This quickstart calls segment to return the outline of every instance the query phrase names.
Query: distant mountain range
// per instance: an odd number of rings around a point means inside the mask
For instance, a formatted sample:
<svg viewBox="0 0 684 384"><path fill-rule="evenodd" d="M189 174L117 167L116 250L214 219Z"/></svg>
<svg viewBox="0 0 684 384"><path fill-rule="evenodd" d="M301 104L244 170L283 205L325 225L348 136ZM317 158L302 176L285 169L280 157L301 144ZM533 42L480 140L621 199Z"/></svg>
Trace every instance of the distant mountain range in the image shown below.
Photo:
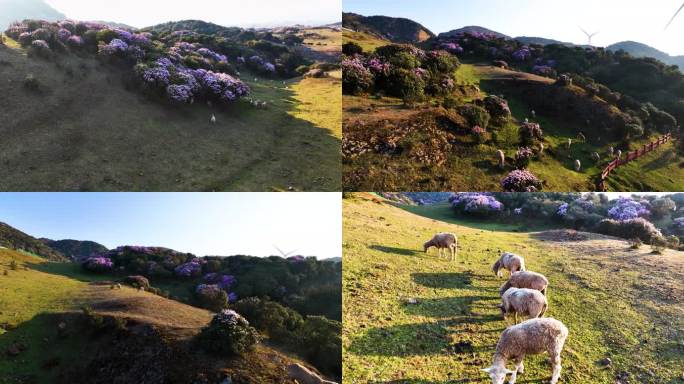
<svg viewBox="0 0 684 384"><path fill-rule="evenodd" d="M4 31L12 22L27 19L40 19L50 21L62 20L68 18L63 14L56 10L42 0L0 0L0 31Z"/></svg>
<svg viewBox="0 0 684 384"><path fill-rule="evenodd" d="M684 56L671 56L666 53L644 44L632 41L625 41L608 46L607 49L614 51L622 50L636 57L652 57L670 65L677 65L682 70L684 70Z"/></svg>
<svg viewBox="0 0 684 384"><path fill-rule="evenodd" d="M467 33L472 33L470 34L478 33L492 35L496 36L498 38L510 39L510 37L502 33L478 26L467 26L446 32L444 32L439 34L438 37L444 38L451 37L462 34Z"/></svg>
<svg viewBox="0 0 684 384"><path fill-rule="evenodd" d="M352 30L359 32L363 32L397 43L419 43L436 36L435 34L417 22L403 18L396 18L384 16L371 16L367 17L353 13L343 13L342 22L343 27Z"/></svg>

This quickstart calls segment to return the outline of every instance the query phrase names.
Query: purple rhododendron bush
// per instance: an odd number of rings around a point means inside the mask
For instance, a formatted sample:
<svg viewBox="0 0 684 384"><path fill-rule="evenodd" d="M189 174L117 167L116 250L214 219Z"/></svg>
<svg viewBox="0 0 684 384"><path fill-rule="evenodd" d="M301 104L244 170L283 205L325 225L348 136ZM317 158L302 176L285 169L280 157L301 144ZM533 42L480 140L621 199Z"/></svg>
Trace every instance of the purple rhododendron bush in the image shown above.
<svg viewBox="0 0 684 384"><path fill-rule="evenodd" d="M507 223L518 222L522 219L544 226L548 225L599 233L631 240L636 239L647 244L664 242L665 246L677 249L684 240L684 194L679 193L661 196L651 195L638 195L609 198L610 194L579 193L528 192L498 192L490 193L468 192L453 193L448 199L454 213L460 217L468 217L473 219ZM416 193L413 199L421 199L424 193ZM525 184L517 180L517 184Z"/></svg>
<svg viewBox="0 0 684 384"><path fill-rule="evenodd" d="M172 102L189 103L201 100L229 103L249 95L249 87L238 78L239 68L248 69L261 75L282 76L294 75L291 61L306 64L304 59L291 56L271 58L273 53L264 53L247 47L239 48L231 45L229 50L214 41L209 42L211 47L204 46L199 40L208 41L195 33L133 31L92 22L78 22L69 20L54 22L28 20L14 23L5 31L6 35L16 40L24 47L29 47L32 54L47 58L57 54L96 55L104 61L134 68L140 86L165 96ZM228 56L217 51L230 51Z"/></svg>

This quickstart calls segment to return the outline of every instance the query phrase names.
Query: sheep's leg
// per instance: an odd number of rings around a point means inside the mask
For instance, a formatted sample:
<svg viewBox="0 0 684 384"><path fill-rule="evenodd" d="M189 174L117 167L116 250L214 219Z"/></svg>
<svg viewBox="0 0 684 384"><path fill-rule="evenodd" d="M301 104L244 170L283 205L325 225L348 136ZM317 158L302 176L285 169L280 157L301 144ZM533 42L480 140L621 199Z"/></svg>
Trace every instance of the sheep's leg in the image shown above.
<svg viewBox="0 0 684 384"><path fill-rule="evenodd" d="M516 368L511 375L511 377L509 381L509 384L513 384L516 382L517 378L517 374L523 372L522 363L523 357L521 356L522 357L517 357L515 360L515 368Z"/></svg>
<svg viewBox="0 0 684 384"><path fill-rule="evenodd" d="M561 370L561 363L560 354L556 354L558 355L553 356L552 360L553 364L553 370L552 377L550 383L551 384L557 384L558 381L560 376Z"/></svg>
<svg viewBox="0 0 684 384"><path fill-rule="evenodd" d="M514 324L518 324L518 313L516 312L514 312Z"/></svg>

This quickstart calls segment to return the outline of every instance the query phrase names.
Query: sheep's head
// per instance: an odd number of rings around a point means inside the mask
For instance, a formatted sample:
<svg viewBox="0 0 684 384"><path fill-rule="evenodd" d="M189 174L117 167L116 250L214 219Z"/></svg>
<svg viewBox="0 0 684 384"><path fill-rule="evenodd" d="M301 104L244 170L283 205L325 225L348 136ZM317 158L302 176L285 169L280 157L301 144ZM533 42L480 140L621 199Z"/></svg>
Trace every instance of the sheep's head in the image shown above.
<svg viewBox="0 0 684 384"><path fill-rule="evenodd" d="M492 367L482 369L482 371L488 373L492 381L492 384L503 384L507 374L511 374L515 372L507 369L503 366L490 366Z"/></svg>
<svg viewBox="0 0 684 384"><path fill-rule="evenodd" d="M493 266L492 269L496 276L498 277L502 277L503 274L502 273L500 270L501 266L501 264L500 260L497 260Z"/></svg>
<svg viewBox="0 0 684 384"><path fill-rule="evenodd" d="M427 252L428 250L432 245L431 241L430 241L423 243L424 252Z"/></svg>
<svg viewBox="0 0 684 384"><path fill-rule="evenodd" d="M504 319L506 314L505 306L502 304L498 304L497 307L498 308L500 309L502 316L504 316Z"/></svg>

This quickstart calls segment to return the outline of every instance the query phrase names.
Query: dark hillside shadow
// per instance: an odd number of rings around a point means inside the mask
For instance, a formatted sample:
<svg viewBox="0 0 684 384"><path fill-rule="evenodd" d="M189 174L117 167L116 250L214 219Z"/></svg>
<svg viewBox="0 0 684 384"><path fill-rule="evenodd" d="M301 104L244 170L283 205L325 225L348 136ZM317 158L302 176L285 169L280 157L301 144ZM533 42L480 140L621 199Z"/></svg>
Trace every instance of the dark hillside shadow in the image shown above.
<svg viewBox="0 0 684 384"><path fill-rule="evenodd" d="M403 248L389 247L378 245L369 245L368 248L386 253L392 254L396 254L406 256L415 256L419 251L408 249Z"/></svg>
<svg viewBox="0 0 684 384"><path fill-rule="evenodd" d="M122 79L131 78L134 69L102 64L93 57L66 56L60 59L60 67L54 62L28 58L10 49L2 49L2 59L10 64L0 67L0 77L6 80L0 93L0 134L5 148L0 159L5 166L0 167L0 189L30 191L58 190L63 191L127 191L300 190L341 191L341 140L326 129L292 115L299 106L294 90L284 88L281 81L261 80L251 84L253 97L268 102L266 109L255 109L245 100L230 105L209 107L206 102L196 102L192 105L171 105L162 97L146 95L135 87L127 86ZM38 95L25 91L23 82L27 73L34 73L45 93ZM217 117L216 125L209 121L213 113ZM73 70L77 76L68 76L67 69Z"/></svg>
<svg viewBox="0 0 684 384"><path fill-rule="evenodd" d="M100 275L84 271L78 263L62 262L34 263L29 262L25 265L31 269L50 274L63 276L83 282L91 282L117 280L117 277L112 275Z"/></svg>
<svg viewBox="0 0 684 384"><path fill-rule="evenodd" d="M460 289L472 287L472 280L473 274L470 270L465 272L453 273L413 273L411 276L414 282L415 282L426 287L433 288Z"/></svg>

